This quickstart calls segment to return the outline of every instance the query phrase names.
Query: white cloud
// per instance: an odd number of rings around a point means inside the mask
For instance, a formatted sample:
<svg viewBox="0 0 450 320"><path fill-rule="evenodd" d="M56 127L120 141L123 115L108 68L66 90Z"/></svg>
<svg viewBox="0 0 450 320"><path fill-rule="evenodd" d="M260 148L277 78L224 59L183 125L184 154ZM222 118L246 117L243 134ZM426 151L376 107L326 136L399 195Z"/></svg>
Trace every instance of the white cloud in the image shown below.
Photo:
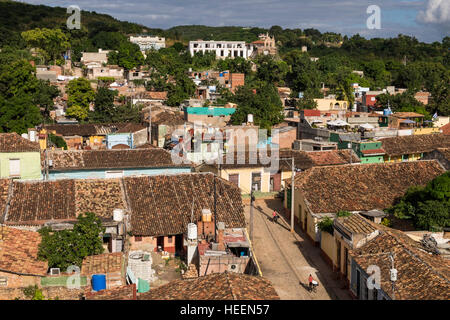
<svg viewBox="0 0 450 320"><path fill-rule="evenodd" d="M426 9L419 12L417 16L417 20L423 23L442 24L446 24L450 26L450 0L428 0Z"/></svg>

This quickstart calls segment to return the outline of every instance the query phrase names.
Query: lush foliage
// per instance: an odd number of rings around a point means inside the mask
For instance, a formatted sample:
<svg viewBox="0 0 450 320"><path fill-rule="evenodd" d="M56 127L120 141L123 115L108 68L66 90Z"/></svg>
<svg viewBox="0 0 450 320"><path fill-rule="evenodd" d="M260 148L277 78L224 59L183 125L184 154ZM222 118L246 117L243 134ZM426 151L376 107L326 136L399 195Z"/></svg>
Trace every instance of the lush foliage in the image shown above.
<svg viewBox="0 0 450 320"><path fill-rule="evenodd" d="M417 229L434 230L450 226L450 172L447 172L442 175L432 180L424 187L418 186L410 187L404 196L393 207L389 208L389 212L399 219L412 219L412 220Z"/></svg>
<svg viewBox="0 0 450 320"><path fill-rule="evenodd" d="M67 150L67 144L65 140L60 136L55 135L51 133L49 133L49 138L50 142L56 146L58 148L62 148L65 150Z"/></svg>
<svg viewBox="0 0 450 320"><path fill-rule="evenodd" d="M39 230L42 240L39 246L38 258L42 260L47 260L49 267L56 267L65 270L70 266L75 265L80 267L84 258L91 255L101 254L103 251L102 240L100 236L105 230L102 226L100 218L96 217L92 212L86 214L82 214L77 218L77 222L72 230L69 229L57 231L53 231L48 226Z"/></svg>
<svg viewBox="0 0 450 320"><path fill-rule="evenodd" d="M76 118L78 120L83 120L88 117L89 107L90 103L94 100L95 93L91 86L89 81L84 78L79 78L70 81L68 85L68 107L66 113L68 116Z"/></svg>
<svg viewBox="0 0 450 320"><path fill-rule="evenodd" d="M318 227L320 231L331 233L329 234L333 235L333 221L331 218L327 217L323 218L318 224Z"/></svg>
<svg viewBox="0 0 450 320"><path fill-rule="evenodd" d="M93 112L89 116L89 120L92 122L104 123L125 122L140 122L140 116L141 106L135 106L130 103L117 105L114 104L114 100L118 93L116 90L110 90L104 87L100 87L97 92L95 96L95 107Z"/></svg>

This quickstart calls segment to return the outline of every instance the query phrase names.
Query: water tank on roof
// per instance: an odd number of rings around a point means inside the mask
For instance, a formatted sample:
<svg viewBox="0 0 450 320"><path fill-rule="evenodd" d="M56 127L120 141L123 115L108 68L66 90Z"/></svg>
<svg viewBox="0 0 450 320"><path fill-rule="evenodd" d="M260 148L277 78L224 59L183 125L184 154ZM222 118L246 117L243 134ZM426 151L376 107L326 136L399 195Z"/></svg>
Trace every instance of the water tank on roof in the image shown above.
<svg viewBox="0 0 450 320"><path fill-rule="evenodd" d="M92 276L92 288L94 291L98 291L106 289L106 275L104 274L96 274Z"/></svg>
<svg viewBox="0 0 450 320"><path fill-rule="evenodd" d="M114 209L113 212L113 220L117 222L119 222L123 221L123 218L124 214L123 209Z"/></svg>
<svg viewBox="0 0 450 320"><path fill-rule="evenodd" d="M212 215L210 210L208 209L202 209L202 221L205 222L211 222L212 220Z"/></svg>
<svg viewBox="0 0 450 320"><path fill-rule="evenodd" d="M197 238L197 225L194 223L189 223L188 226L188 239L191 240L196 240Z"/></svg>
<svg viewBox="0 0 450 320"><path fill-rule="evenodd" d="M386 116L390 115L392 113L391 110L386 108L386 109L383 110L383 115Z"/></svg>
<svg viewBox="0 0 450 320"><path fill-rule="evenodd" d="M253 114L248 114L248 121L249 123L253 123Z"/></svg>

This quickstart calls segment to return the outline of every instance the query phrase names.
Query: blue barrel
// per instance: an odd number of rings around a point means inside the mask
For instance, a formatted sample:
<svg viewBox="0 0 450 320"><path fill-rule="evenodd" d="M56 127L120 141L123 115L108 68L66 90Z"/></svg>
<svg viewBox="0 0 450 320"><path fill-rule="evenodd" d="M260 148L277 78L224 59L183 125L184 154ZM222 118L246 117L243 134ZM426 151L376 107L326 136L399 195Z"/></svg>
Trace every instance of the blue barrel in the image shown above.
<svg viewBox="0 0 450 320"><path fill-rule="evenodd" d="M92 275L92 287L94 291L98 291L106 289L106 275L102 274Z"/></svg>

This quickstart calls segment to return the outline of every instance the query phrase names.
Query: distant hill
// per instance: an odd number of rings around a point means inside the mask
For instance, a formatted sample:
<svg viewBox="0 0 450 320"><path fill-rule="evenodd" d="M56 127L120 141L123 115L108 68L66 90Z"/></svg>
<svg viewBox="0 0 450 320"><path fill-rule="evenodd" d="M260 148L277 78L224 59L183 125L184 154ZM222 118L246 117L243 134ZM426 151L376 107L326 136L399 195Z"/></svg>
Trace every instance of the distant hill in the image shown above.
<svg viewBox="0 0 450 320"><path fill-rule="evenodd" d="M19 2L0 0L0 46L8 44L12 42L17 45L21 32L36 28L60 28L67 31L66 22L68 17L67 8L57 7L53 7L42 5L33 5ZM100 31L118 31L126 34L148 32L155 31L138 24L120 21L106 14L101 14L94 12L82 11L81 16L82 30L89 33L90 36Z"/></svg>

